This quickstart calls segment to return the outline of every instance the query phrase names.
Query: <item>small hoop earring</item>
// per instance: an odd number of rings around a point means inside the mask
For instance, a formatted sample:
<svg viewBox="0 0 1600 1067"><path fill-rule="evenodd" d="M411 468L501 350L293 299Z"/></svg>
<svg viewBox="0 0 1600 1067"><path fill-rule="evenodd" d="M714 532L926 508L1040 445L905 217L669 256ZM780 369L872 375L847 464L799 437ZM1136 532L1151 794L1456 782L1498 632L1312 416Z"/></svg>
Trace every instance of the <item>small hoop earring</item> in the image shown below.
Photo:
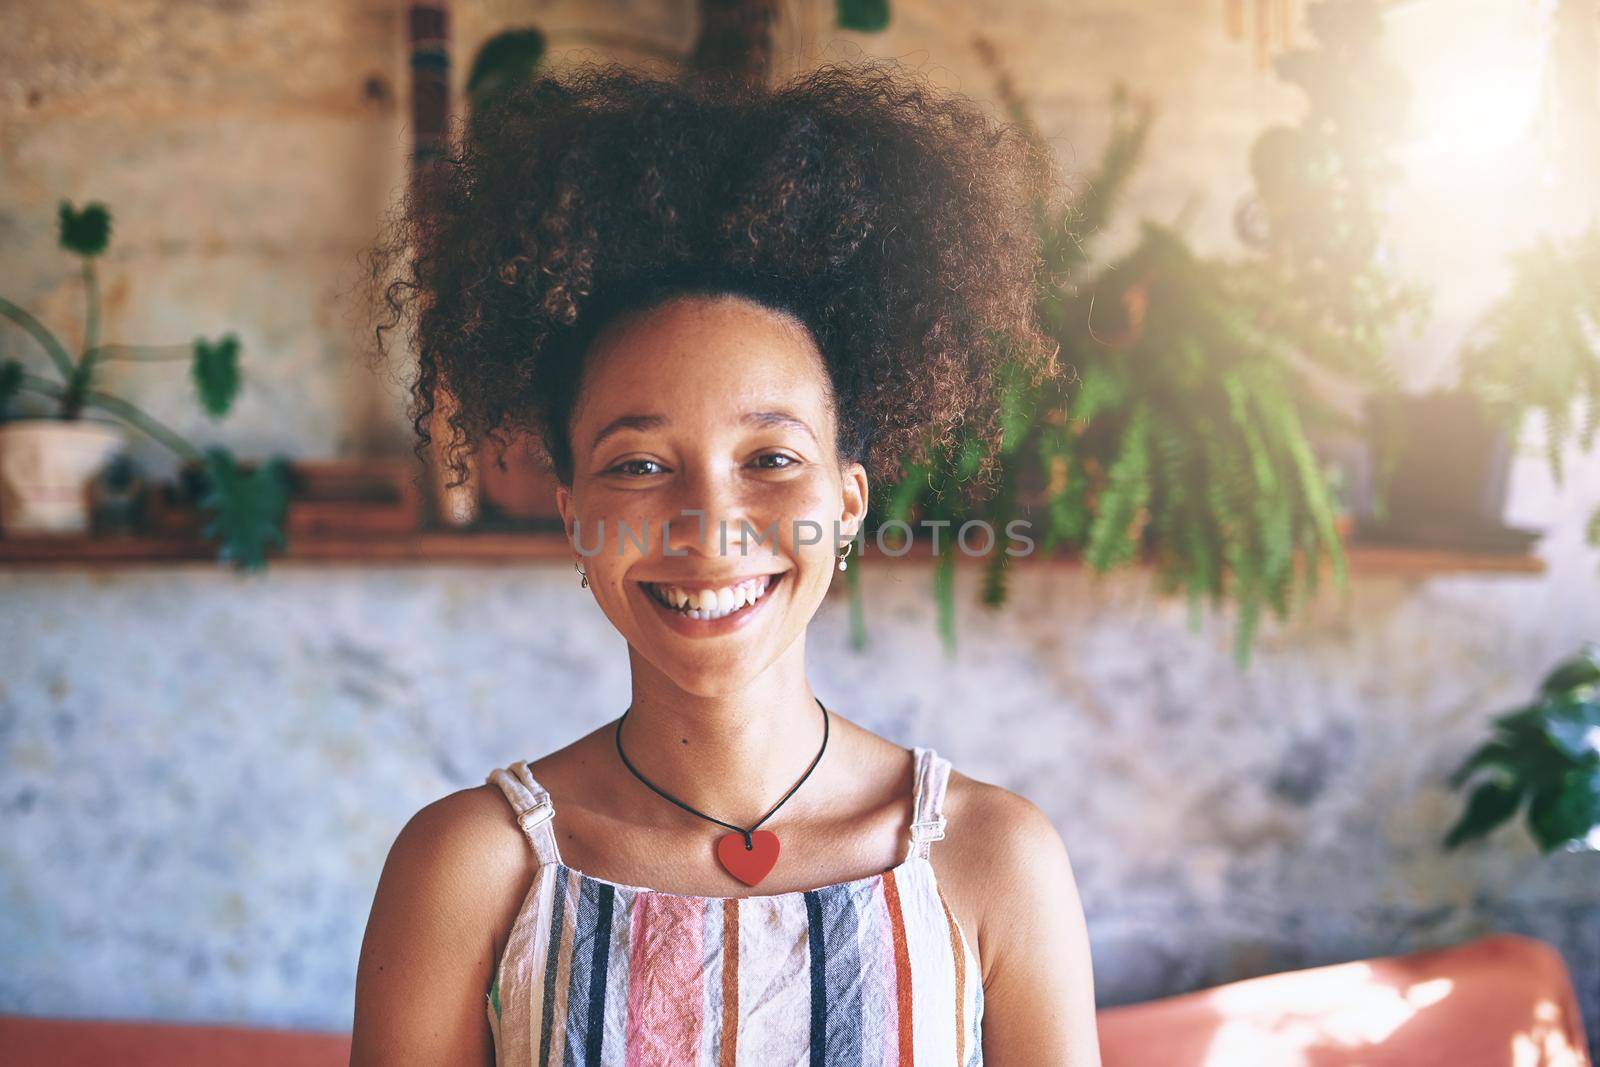
<svg viewBox="0 0 1600 1067"><path fill-rule="evenodd" d="M854 545L854 539L846 543L845 549L838 557L838 561L837 566L839 571L843 571L847 570L846 558L852 550Z"/></svg>
<svg viewBox="0 0 1600 1067"><path fill-rule="evenodd" d="M580 587L586 589L588 586L587 575L577 560L574 560L574 567L579 572L582 577L580 583Z"/></svg>

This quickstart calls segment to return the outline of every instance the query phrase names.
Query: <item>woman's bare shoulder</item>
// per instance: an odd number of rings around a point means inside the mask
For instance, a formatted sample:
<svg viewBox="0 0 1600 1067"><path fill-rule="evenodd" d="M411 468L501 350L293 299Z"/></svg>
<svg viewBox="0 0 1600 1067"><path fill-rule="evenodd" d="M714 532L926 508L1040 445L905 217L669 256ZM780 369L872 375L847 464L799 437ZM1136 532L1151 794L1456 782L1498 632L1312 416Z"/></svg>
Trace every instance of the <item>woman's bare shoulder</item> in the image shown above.
<svg viewBox="0 0 1600 1067"><path fill-rule="evenodd" d="M455 874L478 881L497 872L522 873L531 854L507 798L498 786L488 783L455 791L419 808L400 832L391 851L391 861L410 867L426 867L448 883L456 881Z"/></svg>
<svg viewBox="0 0 1600 1067"><path fill-rule="evenodd" d="M1006 931L1026 926L1028 910L1041 899L1071 893L1074 880L1065 844L1049 816L1039 806L1021 794L952 769L948 779L944 809L948 824L946 845L952 840L960 844L947 859L954 879L977 889L976 898L984 902L977 922L981 956L987 973L990 963L999 957ZM1006 890L996 889L1005 882Z"/></svg>
<svg viewBox="0 0 1600 1067"><path fill-rule="evenodd" d="M978 922L979 953L986 998L984 1033L984 1058L1012 1062L1050 1062L1090 1067L1099 1063L1095 1026L1092 962L1083 908L1067 848L1052 820L1037 804L1016 792L951 771L946 806L952 837L959 824L962 846L954 860L955 879L981 890L982 909Z"/></svg>
<svg viewBox="0 0 1600 1067"><path fill-rule="evenodd" d="M944 809L951 823L960 820L964 827L987 839L999 835L1013 839L1033 833L1045 832L1058 837L1048 815L1027 797L1001 786L975 778L952 768L948 776Z"/></svg>
<svg viewBox="0 0 1600 1067"><path fill-rule="evenodd" d="M385 862L369 916L357 970L352 1063L369 1064L459 1060L464 1049L490 1054L482 998L534 871L531 853L498 786L486 785L457 790L418 809L399 832Z"/></svg>

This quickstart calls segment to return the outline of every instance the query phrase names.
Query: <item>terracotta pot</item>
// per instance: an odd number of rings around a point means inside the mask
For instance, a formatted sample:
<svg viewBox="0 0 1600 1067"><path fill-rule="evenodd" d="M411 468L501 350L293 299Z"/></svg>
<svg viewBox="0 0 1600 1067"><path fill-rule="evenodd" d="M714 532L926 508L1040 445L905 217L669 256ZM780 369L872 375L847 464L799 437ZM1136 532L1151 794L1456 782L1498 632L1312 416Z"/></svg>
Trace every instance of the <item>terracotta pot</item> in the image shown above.
<svg viewBox="0 0 1600 1067"><path fill-rule="evenodd" d="M9 535L82 535L90 531L89 485L97 474L125 444L125 432L119 424L81 419L23 419L0 424L0 530Z"/></svg>
<svg viewBox="0 0 1600 1067"><path fill-rule="evenodd" d="M1395 543L1422 544L1470 550L1524 552L1540 531L1506 526L1503 522L1513 444L1505 430L1487 420L1475 396L1455 388L1421 394L1375 393L1368 401L1368 424L1378 496L1387 502L1387 515L1362 514L1358 525L1366 539Z"/></svg>
<svg viewBox="0 0 1600 1067"><path fill-rule="evenodd" d="M295 460L291 465L292 492L286 508L285 529L289 537L344 536L398 536L415 532L421 521L421 494L417 483L415 463L409 458L372 457L310 460Z"/></svg>
<svg viewBox="0 0 1600 1067"><path fill-rule="evenodd" d="M503 458L507 470L501 471L496 461L498 448L489 441L482 442L474 455L480 482L480 495L486 511L498 517L521 519L560 519L555 500L556 478L545 467L542 446L532 434L510 433Z"/></svg>
<svg viewBox="0 0 1600 1067"><path fill-rule="evenodd" d="M1391 479L1386 494L1389 510L1398 523L1410 518L1451 517L1497 525L1504 509L1512 444L1504 430L1488 422L1473 395L1459 390L1439 390L1421 395L1377 393L1368 400L1368 423L1373 436L1376 461L1388 464Z"/></svg>

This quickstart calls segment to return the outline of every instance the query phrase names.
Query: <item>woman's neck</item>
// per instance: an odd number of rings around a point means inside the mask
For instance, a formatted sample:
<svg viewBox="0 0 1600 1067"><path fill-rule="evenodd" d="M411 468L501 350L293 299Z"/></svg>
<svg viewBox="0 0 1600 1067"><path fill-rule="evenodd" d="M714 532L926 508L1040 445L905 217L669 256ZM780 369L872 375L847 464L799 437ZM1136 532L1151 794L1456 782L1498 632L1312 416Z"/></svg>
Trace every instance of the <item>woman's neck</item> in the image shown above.
<svg viewBox="0 0 1600 1067"><path fill-rule="evenodd" d="M747 827L763 817L804 776L824 743L824 714L805 677L803 653L785 657L742 689L707 697L687 692L635 656L632 704L623 721L620 741L630 763L645 779L683 803L725 822ZM619 797L634 797L633 806L651 823L692 816L671 804L635 777L615 754L614 740L612 758L624 781ZM789 813L803 806L804 786L780 810ZM819 781L827 753L806 782Z"/></svg>

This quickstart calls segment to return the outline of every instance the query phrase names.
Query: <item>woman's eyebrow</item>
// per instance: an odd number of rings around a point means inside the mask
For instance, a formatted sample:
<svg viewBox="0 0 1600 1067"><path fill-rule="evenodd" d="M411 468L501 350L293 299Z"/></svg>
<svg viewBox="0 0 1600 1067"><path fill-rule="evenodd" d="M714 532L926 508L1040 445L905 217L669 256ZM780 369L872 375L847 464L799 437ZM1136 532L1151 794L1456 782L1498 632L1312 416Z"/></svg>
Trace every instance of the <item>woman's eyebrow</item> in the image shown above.
<svg viewBox="0 0 1600 1067"><path fill-rule="evenodd" d="M787 427L804 432L817 443L817 436L806 422L789 412L781 410L746 412L741 419L742 423L760 428Z"/></svg>
<svg viewBox="0 0 1600 1067"><path fill-rule="evenodd" d="M662 414L626 414L613 420L596 433L589 448L592 453L608 437L625 429L646 430L658 429L669 424L670 419ZM806 422L788 411L780 410L749 411L740 418L742 423L760 428L787 427L803 432L819 443L815 433Z"/></svg>
<svg viewBox="0 0 1600 1067"><path fill-rule="evenodd" d="M592 453L607 437L626 429L648 430L660 428L670 422L666 416L657 414L631 414L621 416L613 420L598 431L592 440L590 447Z"/></svg>

